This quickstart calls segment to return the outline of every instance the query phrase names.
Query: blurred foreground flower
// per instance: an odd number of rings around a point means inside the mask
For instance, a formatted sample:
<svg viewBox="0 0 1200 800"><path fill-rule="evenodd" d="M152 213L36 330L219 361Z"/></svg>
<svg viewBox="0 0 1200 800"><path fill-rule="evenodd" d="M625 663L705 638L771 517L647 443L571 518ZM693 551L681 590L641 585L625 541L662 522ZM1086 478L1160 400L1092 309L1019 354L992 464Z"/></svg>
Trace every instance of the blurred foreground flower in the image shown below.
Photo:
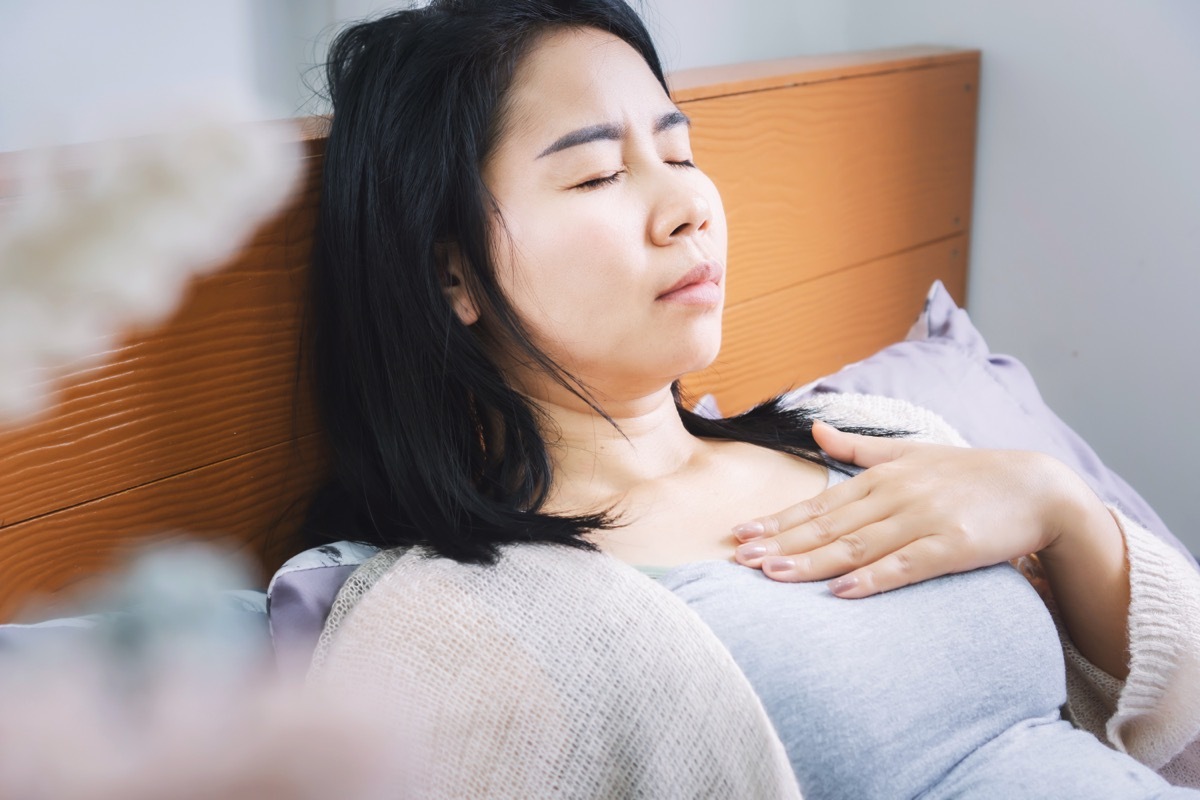
<svg viewBox="0 0 1200 800"><path fill-rule="evenodd" d="M27 151L5 161L23 166L16 204L0 215L0 420L36 413L48 404L45 374L112 351L127 328L158 323L177 307L191 277L217 268L243 245L251 233L287 199L300 172L299 144L279 126L236 122L246 114L210 111L173 124L174 132L137 137L85 147L91 163L63 165L61 150Z"/></svg>
<svg viewBox="0 0 1200 800"><path fill-rule="evenodd" d="M117 612L105 614L95 628L73 630L0 654L0 794L7 800L213 800L314 800L405 797L406 746L370 712L281 678L272 661L268 639L258 620L231 600L230 588L248 585L247 577L227 556L193 544L142 556L99 600Z"/></svg>

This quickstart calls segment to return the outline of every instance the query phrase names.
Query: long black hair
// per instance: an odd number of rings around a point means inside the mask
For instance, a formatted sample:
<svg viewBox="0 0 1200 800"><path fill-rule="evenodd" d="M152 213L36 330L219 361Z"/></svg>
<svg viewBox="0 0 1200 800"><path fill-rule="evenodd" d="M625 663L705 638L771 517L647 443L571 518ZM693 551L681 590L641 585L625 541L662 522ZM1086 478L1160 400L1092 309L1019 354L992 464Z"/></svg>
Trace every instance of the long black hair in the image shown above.
<svg viewBox="0 0 1200 800"><path fill-rule="evenodd" d="M333 476L311 505L307 528L333 538L352 538L384 546L424 544L441 555L461 561L492 564L501 543L550 542L593 550L584 533L618 524L611 514L553 515L540 512L551 485L551 464L536 407L508 383L490 354L497 339L518 350L603 415L585 387L536 348L498 286L489 249L488 219L499 212L480 175L485 161L503 137L508 117L505 102L519 61L549 30L591 27L621 38L641 55L665 91L668 87L651 39L636 13L623 0L434 0L428 6L398 11L344 29L332 43L326 72L333 109L315 237L308 329L319 416L331 443ZM685 429L697 436L745 441L826 464L811 436L811 418L774 400L729 419L706 419L686 409L677 384L672 387ZM445 294L442 252L452 242L465 262L471 297L481 306L481 323L468 327L457 318Z"/></svg>

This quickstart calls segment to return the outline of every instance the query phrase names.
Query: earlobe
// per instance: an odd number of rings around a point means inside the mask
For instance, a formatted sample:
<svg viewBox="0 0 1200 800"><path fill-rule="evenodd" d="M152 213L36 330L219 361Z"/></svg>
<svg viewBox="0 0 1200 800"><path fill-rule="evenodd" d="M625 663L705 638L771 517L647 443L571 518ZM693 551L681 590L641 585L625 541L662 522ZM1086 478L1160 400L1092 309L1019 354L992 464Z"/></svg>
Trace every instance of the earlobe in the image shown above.
<svg viewBox="0 0 1200 800"><path fill-rule="evenodd" d="M468 289L460 250L455 242L440 242L435 245L435 257L438 265L443 291L456 315L464 325L470 326L478 321L479 315L478 307Z"/></svg>
<svg viewBox="0 0 1200 800"><path fill-rule="evenodd" d="M477 322L479 317L478 308L461 282L449 295L453 309L460 320L463 324L469 326Z"/></svg>

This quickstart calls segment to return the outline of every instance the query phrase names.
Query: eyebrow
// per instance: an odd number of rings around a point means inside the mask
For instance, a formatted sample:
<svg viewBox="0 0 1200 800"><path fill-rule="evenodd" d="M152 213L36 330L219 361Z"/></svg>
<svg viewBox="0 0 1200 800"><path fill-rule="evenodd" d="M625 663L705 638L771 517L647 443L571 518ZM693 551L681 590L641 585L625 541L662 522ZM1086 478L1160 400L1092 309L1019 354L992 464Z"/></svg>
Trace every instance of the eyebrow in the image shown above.
<svg viewBox="0 0 1200 800"><path fill-rule="evenodd" d="M558 139L538 155L535 160L561 151L573 147L596 141L605 140L620 141L626 132L623 125L609 123L585 127L566 134ZM666 130L682 125L691 126L691 119L680 110L676 109L661 116L654 123L652 134L656 135Z"/></svg>

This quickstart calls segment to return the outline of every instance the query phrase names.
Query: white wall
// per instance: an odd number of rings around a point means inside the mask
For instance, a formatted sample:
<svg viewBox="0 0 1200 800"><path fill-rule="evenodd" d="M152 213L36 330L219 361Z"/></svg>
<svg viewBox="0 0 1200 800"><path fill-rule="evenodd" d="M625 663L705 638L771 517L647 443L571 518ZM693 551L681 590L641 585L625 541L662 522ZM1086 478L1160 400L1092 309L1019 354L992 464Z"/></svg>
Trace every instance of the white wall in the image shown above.
<svg viewBox="0 0 1200 800"><path fill-rule="evenodd" d="M1004 0L641 0L668 69L790 55L916 43L956 44L984 51L970 298L971 314L995 350L1014 353L1030 367L1050 404L1092 443L1103 458L1147 497L1179 537L1200 553L1200 500L1192 488L1192 450L1200 445L1200 361L1194 351L1200 339L1200 182L1200 3L1195 0ZM68 132L73 139L98 138L130 117L190 93L258 91L276 116L304 106L301 68L316 62L331 23L390 8L388 0L56 0L0 0L0 150L29 146L39 127ZM130 109L106 123L98 110Z"/></svg>
<svg viewBox="0 0 1200 800"><path fill-rule="evenodd" d="M40 144L91 141L142 129L163 110L199 98L242 97L255 86L254 43L247 0L206 0L202 3L153 0L0 0L0 151L26 148Z"/></svg>
<svg viewBox="0 0 1200 800"><path fill-rule="evenodd" d="M801 53L845 49L839 42L845 27L844 0L754 0L750 2L679 0L642 0L641 12L654 39L667 72L691 67L786 57Z"/></svg>
<svg viewBox="0 0 1200 800"><path fill-rule="evenodd" d="M846 45L856 49L919 42L958 44L982 49L981 101L969 302L971 315L995 351L1014 353L1030 367L1049 404L1155 507L1171 530L1200 554L1200 494L1195 491L1195 451L1200 444L1200 164L1200 3L1190 0L1044 2L1040 0L859 0L847 6Z"/></svg>

